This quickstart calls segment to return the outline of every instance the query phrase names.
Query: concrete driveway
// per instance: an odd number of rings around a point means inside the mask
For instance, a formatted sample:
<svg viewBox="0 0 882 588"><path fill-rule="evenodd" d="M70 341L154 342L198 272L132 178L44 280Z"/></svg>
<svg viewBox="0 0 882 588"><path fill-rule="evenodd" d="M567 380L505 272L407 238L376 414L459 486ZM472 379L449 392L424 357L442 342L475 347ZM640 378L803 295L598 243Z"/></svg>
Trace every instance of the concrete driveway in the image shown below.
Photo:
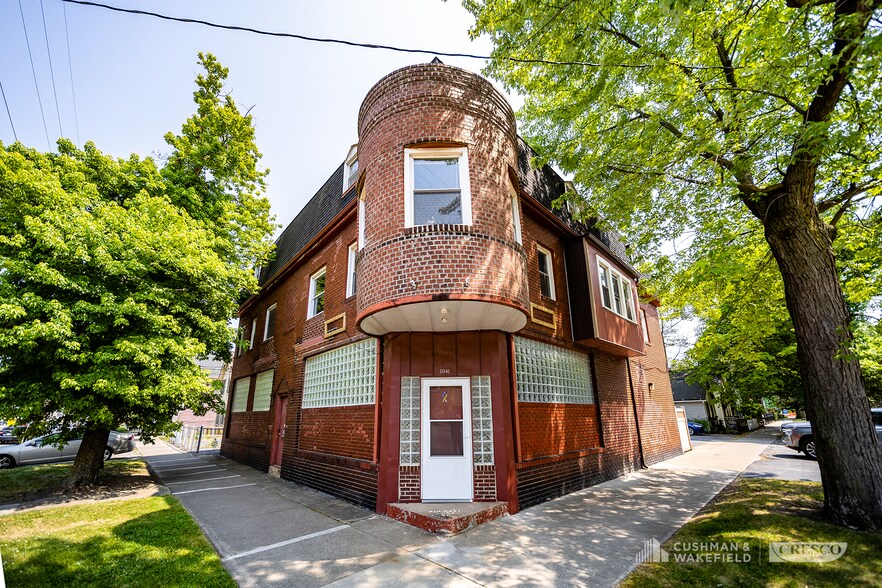
<svg viewBox="0 0 882 588"><path fill-rule="evenodd" d="M695 442L695 450L652 467L557 499L481 526L457 536L441 538L326 495L264 474L213 454L196 456L157 446L143 450L150 467L200 524L240 586L556 586L560 585L615 586L637 565L637 555L651 538L663 542L765 451L775 439L775 431L765 430L741 437L706 438Z"/></svg>

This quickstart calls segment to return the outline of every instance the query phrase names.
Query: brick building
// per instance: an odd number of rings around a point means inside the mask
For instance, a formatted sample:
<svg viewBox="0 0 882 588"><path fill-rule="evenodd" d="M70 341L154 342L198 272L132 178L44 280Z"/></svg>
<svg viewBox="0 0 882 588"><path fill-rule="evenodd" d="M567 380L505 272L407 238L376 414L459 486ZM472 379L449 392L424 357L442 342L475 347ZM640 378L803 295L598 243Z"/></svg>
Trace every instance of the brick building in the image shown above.
<svg viewBox="0 0 882 588"><path fill-rule="evenodd" d="M513 111L502 96L483 77L436 62L399 69L379 81L366 95L358 115L358 144L278 239L276 260L260 271L261 292L244 303L239 314L246 344L237 350L222 455L394 516L408 503L489 502L498 512L512 512L681 453L655 302L638 302L635 271L617 237L573 220L567 209L551 206L568 187L553 170L531 168L532 149L517 136Z"/></svg>

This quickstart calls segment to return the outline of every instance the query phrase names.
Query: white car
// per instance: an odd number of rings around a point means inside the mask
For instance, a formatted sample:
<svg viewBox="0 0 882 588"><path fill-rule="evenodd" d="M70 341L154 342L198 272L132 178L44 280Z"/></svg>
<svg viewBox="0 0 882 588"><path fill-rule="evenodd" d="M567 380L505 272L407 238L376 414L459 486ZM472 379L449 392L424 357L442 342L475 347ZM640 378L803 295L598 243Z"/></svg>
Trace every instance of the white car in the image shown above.
<svg viewBox="0 0 882 588"><path fill-rule="evenodd" d="M80 447L82 439L74 439L59 448L57 444L59 433L53 433L32 439L20 444L0 447L0 469L10 468L20 465L61 462L74 460ZM105 461L115 454L131 452L135 447L134 434L111 431L104 453Z"/></svg>

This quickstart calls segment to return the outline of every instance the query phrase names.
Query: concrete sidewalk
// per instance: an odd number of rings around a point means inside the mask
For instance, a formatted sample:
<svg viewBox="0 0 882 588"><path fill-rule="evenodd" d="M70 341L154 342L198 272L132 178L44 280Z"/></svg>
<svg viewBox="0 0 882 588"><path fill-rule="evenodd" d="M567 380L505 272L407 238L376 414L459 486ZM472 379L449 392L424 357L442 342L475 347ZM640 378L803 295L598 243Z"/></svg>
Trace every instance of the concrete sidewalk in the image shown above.
<svg viewBox="0 0 882 588"><path fill-rule="evenodd" d="M666 540L764 451L777 434L768 428L739 438L710 436L695 441L693 451L663 463L488 523L458 536L443 539L328 496L267 475L214 455L193 456L170 450L145 457L151 467L200 524L240 586L556 586L560 585L615 586L636 566L636 557L648 539Z"/></svg>

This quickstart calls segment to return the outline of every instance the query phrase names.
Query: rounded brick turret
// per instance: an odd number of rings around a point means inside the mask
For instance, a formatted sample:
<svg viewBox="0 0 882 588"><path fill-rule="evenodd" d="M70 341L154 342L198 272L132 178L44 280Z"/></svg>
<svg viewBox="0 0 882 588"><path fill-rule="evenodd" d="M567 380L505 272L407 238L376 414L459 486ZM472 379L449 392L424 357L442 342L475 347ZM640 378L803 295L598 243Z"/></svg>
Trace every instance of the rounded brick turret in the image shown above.
<svg viewBox="0 0 882 588"><path fill-rule="evenodd" d="M357 263L357 318L360 329L375 336L394 331L457 331L490 330L517 331L525 325L529 311L525 252L519 242L518 206L513 206L510 175L517 167L516 125L513 110L487 80L467 71L437 62L401 68L380 80L366 95L359 113L359 160L363 176L360 197L361 246Z"/></svg>

